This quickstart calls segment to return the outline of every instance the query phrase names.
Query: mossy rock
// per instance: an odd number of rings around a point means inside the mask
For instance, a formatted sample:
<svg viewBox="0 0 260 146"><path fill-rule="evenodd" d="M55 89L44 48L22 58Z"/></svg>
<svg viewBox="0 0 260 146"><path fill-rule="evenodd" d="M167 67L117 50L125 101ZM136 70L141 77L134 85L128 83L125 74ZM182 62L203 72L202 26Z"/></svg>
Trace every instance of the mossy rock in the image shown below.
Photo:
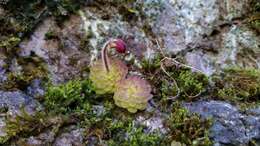
<svg viewBox="0 0 260 146"><path fill-rule="evenodd" d="M163 58L160 54L158 54L151 60L144 60L141 62L143 73L144 74L146 75L148 80L155 86L155 89L157 93L163 100L167 100L173 97L177 97L178 99L187 100L194 100L198 99L200 95L207 91L208 86L209 84L209 80L207 76L201 72L196 72L191 70L191 69L184 66L179 66L166 59L165 62L162 62ZM161 67L162 63L164 63L164 72ZM177 61L181 62L183 61L179 60Z"/></svg>
<svg viewBox="0 0 260 146"><path fill-rule="evenodd" d="M187 69L177 69L179 70L171 71L169 73L171 76L176 82L176 84L171 80L173 79L165 78L162 80L161 87L162 98L167 98L172 96L176 96L179 95L179 99L188 100L188 101L191 100L198 99L201 94L207 90L208 84L209 83L208 78L207 76L201 73L197 72L192 72L191 70Z"/></svg>
<svg viewBox="0 0 260 146"><path fill-rule="evenodd" d="M82 81L78 80L73 80L69 81L66 83L58 85L49 85L46 92L44 102L45 105L49 111L57 113L66 114L75 112L78 110L83 110L81 109L88 110L90 107L89 100L90 100L96 96L93 90L92 89L91 82L87 79Z"/></svg>
<svg viewBox="0 0 260 146"><path fill-rule="evenodd" d="M205 146L211 146L212 142L209 137L209 130L212 124L212 123L211 119L203 119L198 115L193 113L189 113L189 111L181 106L181 104L177 102L177 103L173 104L173 108L171 113L167 121L166 120L166 124L170 129L170 140L173 141L177 141L183 144L194 146L202 145Z"/></svg>
<svg viewBox="0 0 260 146"><path fill-rule="evenodd" d="M222 99L233 101L255 101L259 100L260 92L260 70L254 69L233 68L228 68L224 70L224 72L219 76L213 76L213 81L215 81L216 90L215 91L216 96Z"/></svg>
<svg viewBox="0 0 260 146"><path fill-rule="evenodd" d="M42 112L37 112L32 115L30 115L26 112L24 108L23 107L20 114L15 116L16 117L10 116L5 117L5 126L2 130L5 132L5 136L1 136L0 139L0 144L6 144L9 140L18 135L22 135L27 136L25 135L30 135L36 131L46 126L45 123L47 121L43 120L46 118L46 113Z"/></svg>
<svg viewBox="0 0 260 146"><path fill-rule="evenodd" d="M45 81L46 83L48 80L48 71L46 67L42 58L35 56L30 56L28 57L21 57L17 59L17 63L20 67L21 65L21 71L17 72L8 72L7 77L7 81L5 81L1 86L0 84L0 89L10 90L19 89L23 90L27 88L31 83L34 79L40 79Z"/></svg>

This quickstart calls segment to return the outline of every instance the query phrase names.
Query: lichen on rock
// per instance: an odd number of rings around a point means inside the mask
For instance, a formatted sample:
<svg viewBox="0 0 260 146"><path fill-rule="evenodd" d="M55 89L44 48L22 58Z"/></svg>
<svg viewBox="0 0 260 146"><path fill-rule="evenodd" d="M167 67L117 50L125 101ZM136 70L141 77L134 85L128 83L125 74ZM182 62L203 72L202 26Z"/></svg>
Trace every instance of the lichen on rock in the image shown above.
<svg viewBox="0 0 260 146"><path fill-rule="evenodd" d="M27 125L26 121L31 120L32 120L32 118L37 112L41 110L41 106L38 101L35 100L31 97L26 95L20 91L16 91L8 92L0 91L0 110L1 108L0 125L1 129L0 132L0 144L2 144L9 140L12 137L25 130L33 130L28 127L31 124ZM24 122L23 119L27 119Z"/></svg>

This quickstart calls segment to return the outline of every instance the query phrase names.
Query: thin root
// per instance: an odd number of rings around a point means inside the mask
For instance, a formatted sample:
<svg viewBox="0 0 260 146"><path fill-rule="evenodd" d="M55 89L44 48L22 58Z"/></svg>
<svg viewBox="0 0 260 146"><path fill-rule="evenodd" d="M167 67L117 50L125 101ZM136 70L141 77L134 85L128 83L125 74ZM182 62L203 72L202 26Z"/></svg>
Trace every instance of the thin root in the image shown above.
<svg viewBox="0 0 260 146"><path fill-rule="evenodd" d="M161 59L160 63L160 67L163 72L169 77L170 77L173 82L175 85L177 89L177 94L174 96L166 99L170 100L174 100L178 98L180 94L181 91L180 90L176 81L166 70L163 63L165 60L169 60L177 66L180 66L192 69L193 70L197 71L203 74L205 74L200 70L198 69L193 67L180 62L175 59L177 58L171 58L166 56L162 50L161 46L160 45L158 40L156 38L155 42L156 41L157 46L159 49L163 57L163 59ZM190 98L193 98L199 96L201 94L201 90L199 93L193 96L189 95L186 95Z"/></svg>

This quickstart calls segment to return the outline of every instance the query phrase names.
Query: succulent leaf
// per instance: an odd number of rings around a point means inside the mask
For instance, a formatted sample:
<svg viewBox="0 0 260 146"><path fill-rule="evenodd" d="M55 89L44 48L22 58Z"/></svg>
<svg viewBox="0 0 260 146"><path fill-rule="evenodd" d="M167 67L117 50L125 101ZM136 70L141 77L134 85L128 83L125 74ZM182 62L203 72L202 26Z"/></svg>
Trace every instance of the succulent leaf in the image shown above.
<svg viewBox="0 0 260 146"><path fill-rule="evenodd" d="M116 105L120 107L125 108L130 112L133 113L137 112L137 110L143 110L147 107L148 101L148 100L152 98L151 89L151 87L149 83L145 80L137 76L131 76L126 79L122 80L119 82L115 92L114 97L113 96Z"/></svg>
<svg viewBox="0 0 260 146"><path fill-rule="evenodd" d="M128 69L126 65L121 61L117 59L109 59L110 65L109 67L111 71L107 72L103 64L102 60L97 60L90 68L90 79L92 82L93 83L93 87L96 93L99 94L114 93L115 89L116 89L116 85L120 80L125 78L128 72Z"/></svg>

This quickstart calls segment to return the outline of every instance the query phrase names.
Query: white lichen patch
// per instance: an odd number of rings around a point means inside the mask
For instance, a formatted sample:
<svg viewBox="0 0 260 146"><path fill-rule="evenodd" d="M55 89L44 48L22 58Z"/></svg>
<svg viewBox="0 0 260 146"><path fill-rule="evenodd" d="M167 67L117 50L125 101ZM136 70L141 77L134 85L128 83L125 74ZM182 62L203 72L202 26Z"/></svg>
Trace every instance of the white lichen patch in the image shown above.
<svg viewBox="0 0 260 146"><path fill-rule="evenodd" d="M259 67L260 58L258 54L260 54L260 41L259 43L260 38L253 32L249 29L245 27L243 27L233 26L230 30L230 31L224 34L223 35L223 46L221 50L222 50L218 57L219 58L217 63L224 67L228 65L238 65L242 67L254 67L259 68L260 66Z"/></svg>
<svg viewBox="0 0 260 146"><path fill-rule="evenodd" d="M148 131L151 132L160 131L162 134L167 132L166 131L166 130L163 125L163 119L160 117L153 117L146 119L145 117L141 116L140 116L135 120L139 123L146 126L147 128L148 126Z"/></svg>

